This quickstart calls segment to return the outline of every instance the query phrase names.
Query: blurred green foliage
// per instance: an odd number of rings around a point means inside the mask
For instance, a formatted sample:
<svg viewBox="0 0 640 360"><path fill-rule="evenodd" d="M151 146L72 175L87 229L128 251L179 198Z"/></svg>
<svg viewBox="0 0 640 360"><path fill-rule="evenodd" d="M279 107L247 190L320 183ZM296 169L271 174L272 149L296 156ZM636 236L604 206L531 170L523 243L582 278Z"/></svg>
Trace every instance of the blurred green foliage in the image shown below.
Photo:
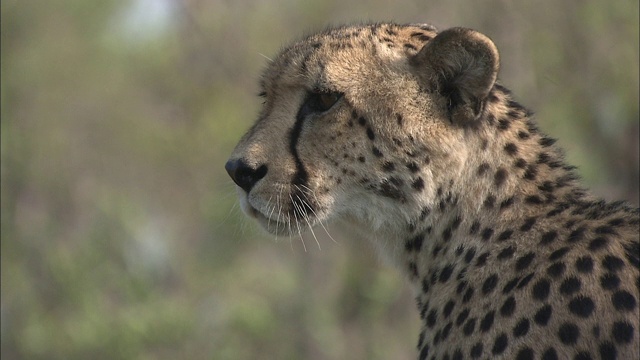
<svg viewBox="0 0 640 360"><path fill-rule="evenodd" d="M526 3L493 0L472 5L462 1L363 1L341 2L149 0L55 1L14 0L1 2L1 357L8 359L381 359L414 357L419 325L411 294L397 273L378 262L365 240L333 226L330 230L337 243L319 234L321 252L312 238L294 238L274 243L239 214L234 189L222 168L228 154L257 112L256 83L262 66L284 43L328 24L361 21L431 22L440 27L463 25L488 33L502 50L502 78L523 103L535 109L542 128L558 138L587 181L601 196L638 202L638 1L547 1Z"/></svg>

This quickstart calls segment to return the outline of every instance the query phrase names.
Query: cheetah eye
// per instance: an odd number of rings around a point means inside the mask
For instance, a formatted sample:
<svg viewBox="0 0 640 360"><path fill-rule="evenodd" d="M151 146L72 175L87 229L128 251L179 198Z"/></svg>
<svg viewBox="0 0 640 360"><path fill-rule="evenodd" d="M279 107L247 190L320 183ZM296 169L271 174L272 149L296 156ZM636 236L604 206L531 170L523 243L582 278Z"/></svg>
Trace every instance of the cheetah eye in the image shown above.
<svg viewBox="0 0 640 360"><path fill-rule="evenodd" d="M306 110L310 112L317 113L324 112L330 109L334 104L338 102L343 95L343 94L336 92L310 92L303 106Z"/></svg>

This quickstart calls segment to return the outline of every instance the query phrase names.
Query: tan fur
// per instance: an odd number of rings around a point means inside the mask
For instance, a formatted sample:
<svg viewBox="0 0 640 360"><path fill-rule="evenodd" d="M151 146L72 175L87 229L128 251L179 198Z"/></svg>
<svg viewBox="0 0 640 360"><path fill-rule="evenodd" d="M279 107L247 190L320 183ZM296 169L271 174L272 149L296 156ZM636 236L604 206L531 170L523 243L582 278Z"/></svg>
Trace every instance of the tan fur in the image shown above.
<svg viewBox="0 0 640 360"><path fill-rule="evenodd" d="M438 34L432 26L379 24L332 29L311 36L288 47L268 65L262 80L265 104L256 123L239 142L226 167L238 185L242 208L272 234L287 235L329 220L340 220L358 228L377 243L380 253L400 268L416 290L419 311L424 322L419 345L420 357L510 358L556 354L559 359L588 354L594 359L603 356L631 359L639 357L638 268L638 211L623 204L599 202L582 189L552 139L539 132L528 111L513 100L508 90L496 83L500 57L491 39L470 29L454 28ZM317 111L317 94L340 94L339 100L329 109ZM491 326L481 329L481 321L495 313ZM580 284L579 289L569 287L575 277ZM551 309L549 320L543 320L547 307Z"/></svg>

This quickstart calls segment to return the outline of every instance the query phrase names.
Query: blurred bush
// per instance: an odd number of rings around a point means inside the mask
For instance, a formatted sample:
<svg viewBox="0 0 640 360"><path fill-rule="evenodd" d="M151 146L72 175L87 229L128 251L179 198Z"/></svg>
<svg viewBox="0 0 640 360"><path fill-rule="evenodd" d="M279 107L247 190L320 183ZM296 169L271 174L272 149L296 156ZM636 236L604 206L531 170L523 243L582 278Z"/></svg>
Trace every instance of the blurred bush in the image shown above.
<svg viewBox="0 0 640 360"><path fill-rule="evenodd" d="M494 0L473 5L460 1L341 2L151 0L55 1L14 0L1 2L1 357L8 359L178 359L370 359L413 358L419 325L411 294L395 271L380 264L365 241L334 226L330 231L338 243L320 235L321 252L307 236L307 253L298 238L273 243L239 213L233 187L222 167L235 142L257 114L256 80L265 61L289 40L330 23L376 20L433 23L441 28L460 25L476 28L490 35L502 50L502 80L524 103L536 110L543 129L560 138L571 162L578 165L587 182L606 198L624 198L638 204L638 1L541 1L527 4Z"/></svg>

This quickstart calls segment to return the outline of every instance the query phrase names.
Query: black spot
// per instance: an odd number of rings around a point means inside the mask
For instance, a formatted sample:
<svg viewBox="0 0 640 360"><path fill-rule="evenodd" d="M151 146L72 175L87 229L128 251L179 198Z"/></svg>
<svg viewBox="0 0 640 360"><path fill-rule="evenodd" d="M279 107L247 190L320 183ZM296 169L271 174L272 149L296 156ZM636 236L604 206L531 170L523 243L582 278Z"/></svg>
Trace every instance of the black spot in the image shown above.
<svg viewBox="0 0 640 360"><path fill-rule="evenodd" d="M485 163L483 163L478 167L477 172L477 174L480 176L484 175L489 169L489 164Z"/></svg>
<svg viewBox="0 0 640 360"><path fill-rule="evenodd" d="M482 240L487 241L490 239L493 234L494 230L491 228L486 228L482 231L481 238L482 236Z"/></svg>
<svg viewBox="0 0 640 360"><path fill-rule="evenodd" d="M516 304L515 298L511 295L503 304L500 309L500 314L505 317L509 317L513 314L515 310Z"/></svg>
<svg viewBox="0 0 640 360"><path fill-rule="evenodd" d="M489 195L485 200L483 204L484 207L489 209L494 207L494 206L496 199L494 195Z"/></svg>
<svg viewBox="0 0 640 360"><path fill-rule="evenodd" d="M364 163L365 161L365 157L363 156L359 156L358 159L358 161Z"/></svg>
<svg viewBox="0 0 640 360"><path fill-rule="evenodd" d="M461 348L460 350L459 348L455 350L452 356L451 360L463 360L464 358Z"/></svg>
<svg viewBox="0 0 640 360"><path fill-rule="evenodd" d="M616 233L613 227L608 225L602 225L604 226L600 226L594 229L594 233L602 235L607 234L616 234Z"/></svg>
<svg viewBox="0 0 640 360"><path fill-rule="evenodd" d="M539 144L544 147L548 147L552 145L556 142L556 139L551 138L544 136L546 137L542 137L539 141Z"/></svg>
<svg viewBox="0 0 640 360"><path fill-rule="evenodd" d="M631 342L633 337L634 329L633 325L627 322L618 321L613 324L612 329L612 335L615 341L619 344L623 344Z"/></svg>
<svg viewBox="0 0 640 360"><path fill-rule="evenodd" d="M524 287L533 279L534 273L531 273L521 279L517 286L518 289L520 289Z"/></svg>
<svg viewBox="0 0 640 360"><path fill-rule="evenodd" d="M558 332L558 337L563 344L568 345L572 345L576 343L578 338L579 338L580 334L579 328L574 324L565 322L559 327Z"/></svg>
<svg viewBox="0 0 640 360"><path fill-rule="evenodd" d="M514 162L514 166L517 168L525 168L527 164L526 160L522 159L523 158L519 158Z"/></svg>
<svg viewBox="0 0 640 360"><path fill-rule="evenodd" d="M472 235L476 234L479 229L480 225L480 224L478 221L474 221L471 226L470 229L469 234Z"/></svg>
<svg viewBox="0 0 640 360"><path fill-rule="evenodd" d="M448 228L444 230L442 236L443 240L446 242L450 240L452 236L451 228Z"/></svg>
<svg viewBox="0 0 640 360"><path fill-rule="evenodd" d="M498 355L504 352L504 351L507 347L508 343L508 339L506 334L505 333L501 333L496 339L494 343L494 345L492 349L492 353L495 355Z"/></svg>
<svg viewBox="0 0 640 360"><path fill-rule="evenodd" d="M373 146L372 148L372 152L374 155L374 156L378 157L382 157L383 155L383 154L377 147Z"/></svg>
<svg viewBox="0 0 640 360"><path fill-rule="evenodd" d="M585 256L578 258L575 263L575 266L578 272L584 273L588 273L592 272L594 264L593 259L588 256Z"/></svg>
<svg viewBox="0 0 640 360"><path fill-rule="evenodd" d="M552 314L552 307L548 304L547 304L542 307L535 313L534 318L535 323L542 326L546 326L547 325Z"/></svg>
<svg viewBox="0 0 640 360"><path fill-rule="evenodd" d="M468 249L466 254L465 255L464 259L465 263L469 264L471 262L475 255L475 249L473 248L469 248L471 249Z"/></svg>
<svg viewBox="0 0 640 360"><path fill-rule="evenodd" d="M486 332L491 329L492 326L494 321L495 313L494 311L489 311L484 317L481 321L480 324L480 329L482 332Z"/></svg>
<svg viewBox="0 0 640 360"><path fill-rule="evenodd" d="M500 204L500 210L503 210L513 205L514 201L514 197L513 196L503 200Z"/></svg>
<svg viewBox="0 0 640 360"><path fill-rule="evenodd" d="M602 237L598 237L594 239L589 243L589 250L592 251L600 250L601 249L607 245L608 241L606 238Z"/></svg>
<svg viewBox="0 0 640 360"><path fill-rule="evenodd" d="M466 291L462 299L463 303L467 303L473 296L474 292L474 288L473 287L469 287Z"/></svg>
<svg viewBox="0 0 640 360"><path fill-rule="evenodd" d="M592 313L595 307L593 300L589 297L581 295L574 298L569 302L568 307L571 313L575 314L575 315L580 317L585 318L589 317Z"/></svg>
<svg viewBox="0 0 640 360"><path fill-rule="evenodd" d="M552 217L557 215L563 212L569 208L569 205L565 204L560 204L546 214L547 217Z"/></svg>
<svg viewBox="0 0 640 360"><path fill-rule="evenodd" d="M553 261L561 259L565 255L569 252L570 249L567 247L563 247L553 252L549 255L549 260Z"/></svg>
<svg viewBox="0 0 640 360"><path fill-rule="evenodd" d="M516 270L517 271L521 271L527 268L531 263L535 257L536 256L534 252L528 252L528 253L517 259L515 266Z"/></svg>
<svg viewBox="0 0 640 360"><path fill-rule="evenodd" d="M458 295L462 293L466 288L468 285L469 284L465 281L460 281L458 284L456 291L456 292Z"/></svg>
<svg viewBox="0 0 640 360"><path fill-rule="evenodd" d="M625 251L625 255L627 259L632 266L636 268L640 268L640 242L636 241L624 245Z"/></svg>
<svg viewBox="0 0 640 360"><path fill-rule="evenodd" d="M460 216L456 216L456 217L452 223L451 223L450 227L452 230L456 230L458 228L462 221L462 218Z"/></svg>
<svg viewBox="0 0 640 360"><path fill-rule="evenodd" d="M611 342L607 341L602 343L601 343L599 347L599 352L602 360L603 359L609 360L613 360L617 359L617 352L616 348Z"/></svg>
<svg viewBox="0 0 640 360"><path fill-rule="evenodd" d="M600 277L600 283L602 288L606 290L612 290L617 288L620 284L620 279L616 274L610 273L606 273Z"/></svg>
<svg viewBox="0 0 640 360"><path fill-rule="evenodd" d="M469 309L464 309L458 316L456 319L456 326L458 326L462 325L467 318L470 312Z"/></svg>
<svg viewBox="0 0 640 360"><path fill-rule="evenodd" d="M541 360L558 360L558 356L556 350L553 348L548 348L542 355L542 356Z"/></svg>
<svg viewBox="0 0 640 360"><path fill-rule="evenodd" d="M564 280L561 285L559 289L560 292L565 295L571 295L579 291L581 287L581 283L579 279L575 277L569 277Z"/></svg>
<svg viewBox="0 0 640 360"><path fill-rule="evenodd" d="M516 145L513 143L507 143L504 147L505 152L509 155L513 156L517 154L518 153L518 149Z"/></svg>
<svg viewBox="0 0 640 360"><path fill-rule="evenodd" d="M550 243L554 241L557 237L557 232L555 231L550 231L543 234L540 243L541 245L545 245Z"/></svg>
<svg viewBox="0 0 640 360"><path fill-rule="evenodd" d="M419 360L427 360L427 359L429 352L429 346L427 345L425 345L420 352L419 356Z"/></svg>
<svg viewBox="0 0 640 360"><path fill-rule="evenodd" d="M584 351L580 351L574 356L573 360L592 360L592 358L589 352Z"/></svg>
<svg viewBox="0 0 640 360"><path fill-rule="evenodd" d="M367 136L370 140L374 140L375 139L375 135L373 131L370 127L367 127L366 131L367 135Z"/></svg>
<svg viewBox="0 0 640 360"><path fill-rule="evenodd" d="M442 283L448 281L453 271L453 267L452 265L448 265L444 267L440 273L439 280Z"/></svg>
<svg viewBox="0 0 640 360"><path fill-rule="evenodd" d="M434 338L434 345L438 344L439 343L441 339L441 335L442 331L440 330L438 330L435 335Z"/></svg>
<svg viewBox="0 0 640 360"><path fill-rule="evenodd" d="M426 294L427 293L429 292L429 279L427 279L426 277L422 279L422 292Z"/></svg>
<svg viewBox="0 0 640 360"><path fill-rule="evenodd" d="M524 318L523 318L515 325L513 329L513 333L514 337L520 337L526 335L528 332L530 327L530 323L528 319Z"/></svg>
<svg viewBox="0 0 640 360"><path fill-rule="evenodd" d="M395 168L395 164L391 162L385 162L382 167L385 172L390 172L394 170Z"/></svg>
<svg viewBox="0 0 640 360"><path fill-rule="evenodd" d="M512 237L513 231L509 229L508 229L499 234L497 238L498 241L503 241L507 240Z"/></svg>
<svg viewBox="0 0 640 360"><path fill-rule="evenodd" d="M411 252L416 251L414 252L418 252L421 250L424 238L425 237L421 234L406 242L405 247L406 251Z"/></svg>
<svg viewBox="0 0 640 360"><path fill-rule="evenodd" d="M403 44L404 48L412 50L417 50L417 49L414 45L407 43Z"/></svg>
<svg viewBox="0 0 640 360"><path fill-rule="evenodd" d="M524 140L530 138L530 134L528 132L521 130L519 131L518 132L518 136L519 138Z"/></svg>
<svg viewBox="0 0 640 360"><path fill-rule="evenodd" d="M498 275L494 274L485 280L482 287L482 291L485 295L489 293L494 290L498 282Z"/></svg>
<svg viewBox="0 0 640 360"><path fill-rule="evenodd" d="M511 279L504 287L502 291L505 294L509 293L517 284L520 280L520 277L516 277L512 279Z"/></svg>
<svg viewBox="0 0 640 360"><path fill-rule="evenodd" d="M411 171L409 172L415 173L419 171L420 169L417 163L413 162L411 162L406 165L406 167Z"/></svg>
<svg viewBox="0 0 640 360"><path fill-rule="evenodd" d="M496 187L501 187L507 179L508 175L507 171L503 168L499 168L496 172L494 176L494 183Z"/></svg>
<svg viewBox="0 0 640 360"><path fill-rule="evenodd" d="M471 348L470 353L471 358L480 358L482 354L483 350L483 344L479 342L478 342Z"/></svg>
<svg viewBox="0 0 640 360"><path fill-rule="evenodd" d="M529 217L531 218L527 218L524 224L520 227L520 231L524 232L528 232L535 224L537 220L535 217Z"/></svg>
<svg viewBox="0 0 640 360"><path fill-rule="evenodd" d="M532 292L533 298L539 301L543 301L546 300L549 295L550 291L550 284L548 280L543 278L537 282L536 282L532 288Z"/></svg>
<svg viewBox="0 0 640 360"><path fill-rule="evenodd" d="M546 163L548 163L551 158L550 158L549 154L545 153L539 153L538 156L537 163L541 164Z"/></svg>
<svg viewBox="0 0 640 360"><path fill-rule="evenodd" d="M563 275L563 274L565 270L565 264L562 262L555 262L547 268L547 274L552 277L557 278Z"/></svg>
<svg viewBox="0 0 640 360"><path fill-rule="evenodd" d="M553 183L550 181L544 181L542 184L538 185L538 189L545 192L553 192L554 188Z"/></svg>
<svg viewBox="0 0 640 360"><path fill-rule="evenodd" d="M535 165L531 164L529 165L528 165L523 177L528 180L535 180L535 179L537 175L537 168Z"/></svg>
<svg viewBox="0 0 640 360"><path fill-rule="evenodd" d="M421 211L419 219L421 220L419 221L424 221L428 215L429 215L431 211L428 207L424 207ZM429 233L431 228L432 227L429 227Z"/></svg>
<svg viewBox="0 0 640 360"><path fill-rule="evenodd" d="M610 255L606 255L602 262L603 267L608 270L612 272L616 272L624 267L624 263L623 260L617 257Z"/></svg>
<svg viewBox="0 0 640 360"><path fill-rule="evenodd" d="M433 328L437 319L437 311L434 309L432 309L428 314L426 318L426 323L429 328Z"/></svg>
<svg viewBox="0 0 640 360"><path fill-rule="evenodd" d="M572 231L568 238L567 237L567 241L573 243L581 240L584 239L584 234L587 229L585 226L580 226L580 227Z"/></svg>
<svg viewBox="0 0 640 360"><path fill-rule="evenodd" d="M364 117L360 117L358 118L358 122L361 126L365 126L367 121L366 120Z"/></svg>
<svg viewBox="0 0 640 360"><path fill-rule="evenodd" d="M416 263L412 262L411 261L408 265L408 270L412 277L418 277L418 271Z"/></svg>
<svg viewBox="0 0 640 360"><path fill-rule="evenodd" d="M532 349L528 347L524 347L526 348L523 348L518 352L516 356L516 360L533 360L534 358L534 353Z"/></svg>
<svg viewBox="0 0 640 360"><path fill-rule="evenodd" d="M498 129L501 131L507 130L510 126L510 123L508 119L500 119L498 122Z"/></svg>
<svg viewBox="0 0 640 360"><path fill-rule="evenodd" d="M497 259L500 260L504 260L509 258L512 257L515 252L515 248L513 246L509 246L501 251L497 256Z"/></svg>
<svg viewBox="0 0 640 360"><path fill-rule="evenodd" d="M543 203L543 201L539 196L535 195L531 195L526 197L525 198L525 203L529 204L538 205Z"/></svg>
<svg viewBox="0 0 640 360"><path fill-rule="evenodd" d="M445 340L448 336L452 327L452 323L450 321L442 330L442 340Z"/></svg>
<svg viewBox="0 0 640 360"><path fill-rule="evenodd" d="M422 178L421 177L417 177L412 183L412 188L418 191L420 191L424 189L424 182Z"/></svg>
<svg viewBox="0 0 640 360"><path fill-rule="evenodd" d="M614 293L612 298L612 302L615 308L619 311L632 311L636 308L637 304L636 298L632 294L627 291L623 290L619 290Z"/></svg>
<svg viewBox="0 0 640 360"><path fill-rule="evenodd" d="M470 318L465 324L463 327L463 332L465 336L468 336L472 334L475 328L476 320L476 318Z"/></svg>
<svg viewBox="0 0 640 360"><path fill-rule="evenodd" d="M485 252L478 257L476 261L476 266L479 267L484 266L489 255L489 253L487 252Z"/></svg>

